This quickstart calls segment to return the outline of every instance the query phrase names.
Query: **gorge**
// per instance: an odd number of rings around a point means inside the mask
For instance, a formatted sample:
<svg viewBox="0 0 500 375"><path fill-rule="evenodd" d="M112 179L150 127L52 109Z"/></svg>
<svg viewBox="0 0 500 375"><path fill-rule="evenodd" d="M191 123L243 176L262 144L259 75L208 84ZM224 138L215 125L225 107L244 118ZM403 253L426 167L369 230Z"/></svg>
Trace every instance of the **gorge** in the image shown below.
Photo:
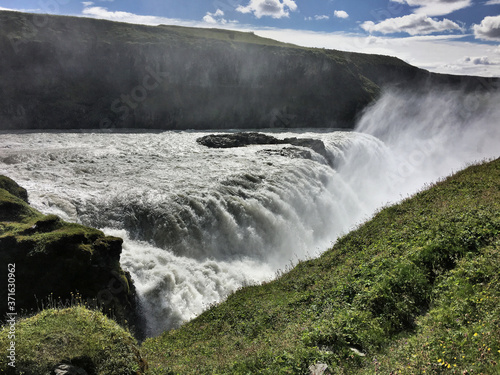
<svg viewBox="0 0 500 375"><path fill-rule="evenodd" d="M178 328L245 287L265 285L307 259L317 259L348 231L357 228L385 207L399 201L473 162L499 157L500 132L498 79L434 74L412 66L396 58L299 47L239 32L213 29L205 30L160 25L155 27L71 17L43 16L0 11L0 46L5 53L0 59L0 172L27 189L31 207L51 217L57 231L62 220L98 229L96 236L108 239L117 253L118 237L123 239L119 270L136 288L122 298L127 302L136 292L138 313L144 318L144 334L152 338ZM246 315L243 306L233 314ZM490 242L495 226L485 236ZM396 213L391 224L398 225Z"/></svg>

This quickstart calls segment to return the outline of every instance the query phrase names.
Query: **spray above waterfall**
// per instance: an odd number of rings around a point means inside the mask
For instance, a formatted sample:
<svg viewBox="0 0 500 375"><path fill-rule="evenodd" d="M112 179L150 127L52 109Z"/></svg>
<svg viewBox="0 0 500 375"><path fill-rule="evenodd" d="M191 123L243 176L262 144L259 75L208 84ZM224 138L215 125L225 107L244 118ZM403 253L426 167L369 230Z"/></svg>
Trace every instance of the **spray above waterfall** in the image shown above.
<svg viewBox="0 0 500 375"><path fill-rule="evenodd" d="M368 108L356 127L356 131L375 136L382 141L392 154L390 162L381 169L365 171L372 179L383 173L386 180L382 185L397 187L399 194L406 195L412 193L426 184L465 167L467 163L499 156L500 127L498 121L500 110L498 106L500 95L499 91L465 92L457 90L451 91L432 91L425 93L415 93L399 90L387 90L378 101ZM355 154L351 153L347 169L352 168L359 163Z"/></svg>

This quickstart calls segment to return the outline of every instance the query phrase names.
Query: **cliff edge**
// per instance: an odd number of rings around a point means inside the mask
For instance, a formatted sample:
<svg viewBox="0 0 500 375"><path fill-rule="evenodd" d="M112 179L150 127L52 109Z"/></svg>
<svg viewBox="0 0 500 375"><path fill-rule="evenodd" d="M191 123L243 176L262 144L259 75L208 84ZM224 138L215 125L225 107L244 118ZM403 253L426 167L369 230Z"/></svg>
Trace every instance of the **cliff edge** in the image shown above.
<svg viewBox="0 0 500 375"><path fill-rule="evenodd" d="M10 280L8 287L0 287L0 300L13 302L1 304L0 311L2 318L7 313L15 312L19 315L34 312L43 308L69 306L80 304L100 308L107 314L114 317L118 322L136 324L137 320L136 309L135 289L129 274L121 269L119 262L122 249L122 239L106 236L101 231L76 224L67 223L54 215L44 215L28 205L26 191L8 177L0 176L0 263L5 266L0 270L0 276L4 281Z"/></svg>

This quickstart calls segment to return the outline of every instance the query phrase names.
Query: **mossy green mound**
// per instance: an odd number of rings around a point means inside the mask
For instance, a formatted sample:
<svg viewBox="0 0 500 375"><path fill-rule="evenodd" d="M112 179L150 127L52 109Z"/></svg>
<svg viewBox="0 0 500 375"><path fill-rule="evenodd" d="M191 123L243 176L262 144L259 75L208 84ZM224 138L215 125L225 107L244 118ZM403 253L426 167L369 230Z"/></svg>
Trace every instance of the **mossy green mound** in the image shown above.
<svg viewBox="0 0 500 375"><path fill-rule="evenodd" d="M88 375L123 375L142 374L146 366L140 355L137 343L133 337L116 323L99 312L81 307L73 307L65 309L53 309L45 310L32 317L19 320L15 327L15 338L9 338L10 326L3 326L0 335L0 346L2 354L0 358L0 373L9 374L52 375L57 365L68 364L76 368L85 370ZM15 367L9 366L10 359L6 355L9 351L11 341L15 342Z"/></svg>
<svg viewBox="0 0 500 375"><path fill-rule="evenodd" d="M21 187L13 180L5 176L0 175L0 189L3 189L7 191L16 197L21 199L27 203L28 201L28 195L26 189L25 189Z"/></svg>
<svg viewBox="0 0 500 375"><path fill-rule="evenodd" d="M500 358L500 160L471 167L397 205L383 209L370 221L338 240L334 247L317 259L299 263L292 271L265 285L244 288L182 327L145 341L142 348L153 374L173 373L184 374L310 374L310 366L325 364L330 374L421 374L425 373L498 374Z"/></svg>
<svg viewBox="0 0 500 375"><path fill-rule="evenodd" d="M78 299L102 308L122 322L126 320L135 320L135 291L129 275L122 270L119 263L122 239L105 236L101 231L76 224L67 223L54 215L44 215L30 207L23 198L23 189L10 179L0 176L0 264L4 265L0 271L0 277L7 282L9 272L7 265L15 265L15 308L18 313L36 311L49 303L72 304L78 294ZM8 288L1 287L0 292L0 301L7 301ZM8 307L7 303L0 305L0 313L3 317Z"/></svg>
<svg viewBox="0 0 500 375"><path fill-rule="evenodd" d="M42 215L32 208L27 204L28 200L27 191L10 178L0 175L0 221L7 222L5 221L27 222L41 218Z"/></svg>

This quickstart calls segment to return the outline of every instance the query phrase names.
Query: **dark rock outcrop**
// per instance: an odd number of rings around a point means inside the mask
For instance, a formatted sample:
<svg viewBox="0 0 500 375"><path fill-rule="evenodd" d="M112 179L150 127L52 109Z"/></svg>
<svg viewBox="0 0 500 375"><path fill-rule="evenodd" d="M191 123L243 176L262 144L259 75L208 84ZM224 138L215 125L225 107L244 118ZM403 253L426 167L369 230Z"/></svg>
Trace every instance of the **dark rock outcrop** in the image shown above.
<svg viewBox="0 0 500 375"><path fill-rule="evenodd" d="M279 144L288 143L271 136L255 132L240 132L238 133L209 135L198 138L197 141L200 144L210 148L224 148L243 147L249 145L260 145Z"/></svg>
<svg viewBox="0 0 500 375"><path fill-rule="evenodd" d="M27 205L25 191L11 179L0 176L0 264L4 265L0 271L1 280L12 280L8 288L0 287L0 300L7 301L10 294L15 304L0 306L0 313L2 317L8 312L29 313L47 307L67 306L77 304L102 308L104 312L124 324L126 320L131 326L138 324L136 309L136 296L135 289L129 274L121 269L119 261L122 248L122 239L103 235L101 231L76 224L67 223L54 215L44 215Z"/></svg>
<svg viewBox="0 0 500 375"><path fill-rule="evenodd" d="M304 147L309 148L321 155L327 160L329 160L330 156L327 151L324 144L321 140L306 138L298 138L295 137L291 138L284 138L283 143L291 144L291 145Z"/></svg>
<svg viewBox="0 0 500 375"><path fill-rule="evenodd" d="M324 157L329 164L333 166L333 156L327 151L323 141L317 139L292 137L292 138L279 139L265 134L253 132L237 132L239 133L217 134L213 134L201 137L197 139L198 143L207 147L214 148L225 148L242 147L250 145L272 145L287 144L311 149L318 154ZM301 154L296 152L300 149L294 148L283 148L280 152L280 156L296 157L300 155L300 157L311 159L312 155L302 152ZM268 152L274 154L277 152Z"/></svg>

